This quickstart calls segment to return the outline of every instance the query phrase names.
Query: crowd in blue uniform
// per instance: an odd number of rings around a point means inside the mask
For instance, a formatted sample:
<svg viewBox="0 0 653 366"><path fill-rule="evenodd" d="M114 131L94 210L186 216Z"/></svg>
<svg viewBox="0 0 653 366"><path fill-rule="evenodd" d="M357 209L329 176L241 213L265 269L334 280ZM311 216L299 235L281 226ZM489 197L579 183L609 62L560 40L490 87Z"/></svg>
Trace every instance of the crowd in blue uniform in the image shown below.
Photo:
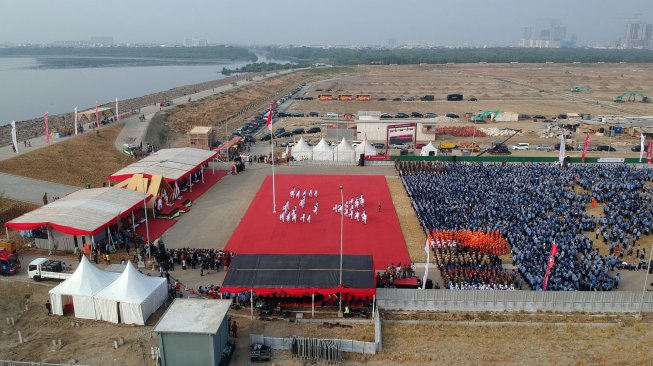
<svg viewBox="0 0 653 366"><path fill-rule="evenodd" d="M527 283L535 290L541 290L551 246L554 241L558 247L555 263L548 280L548 290L611 290L618 287L620 278L608 271L624 268L623 258L636 252L639 263L634 268L645 268L645 250L641 243L642 235L648 235L653 229L653 210L651 190L645 182L653 180L653 170L624 165L573 165L567 168L549 164L533 164L485 165L477 163L397 162L396 167L424 230L458 230L465 229L501 232L511 246L514 263ZM604 216L596 217L588 215L585 209L593 198L604 205ZM610 249L610 255L602 256L597 248L606 244Z"/></svg>

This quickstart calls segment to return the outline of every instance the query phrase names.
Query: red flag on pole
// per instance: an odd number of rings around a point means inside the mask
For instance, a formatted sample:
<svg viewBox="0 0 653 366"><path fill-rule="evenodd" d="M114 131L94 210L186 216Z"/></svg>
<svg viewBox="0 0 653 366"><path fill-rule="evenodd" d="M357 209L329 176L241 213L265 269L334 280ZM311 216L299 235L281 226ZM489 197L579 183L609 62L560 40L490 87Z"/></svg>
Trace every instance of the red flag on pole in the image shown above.
<svg viewBox="0 0 653 366"><path fill-rule="evenodd" d="M270 103L269 108L269 110L266 125L271 132L272 130L272 113L273 115L272 108L272 103Z"/></svg>
<svg viewBox="0 0 653 366"><path fill-rule="evenodd" d="M587 152L589 147L590 141L590 136L589 132L586 136L585 142L582 154L582 164L584 164L585 163L586 155Z"/></svg>
<svg viewBox="0 0 653 366"><path fill-rule="evenodd" d="M47 111L44 115L45 136L45 138L46 143L49 143L50 138L49 129L49 118L48 113Z"/></svg>
<svg viewBox="0 0 653 366"><path fill-rule="evenodd" d="M653 141L649 141L648 144L647 155L647 159L646 163L650 165L653 157Z"/></svg>
<svg viewBox="0 0 653 366"><path fill-rule="evenodd" d="M549 275L552 268L555 263L555 255L557 254L558 250L557 245L553 242L550 253L547 266L545 275L542 287L543 291L547 291L548 281Z"/></svg>
<svg viewBox="0 0 653 366"><path fill-rule="evenodd" d="M99 117L98 106L98 102L96 101L95 111L96 121L96 128L99 128Z"/></svg>

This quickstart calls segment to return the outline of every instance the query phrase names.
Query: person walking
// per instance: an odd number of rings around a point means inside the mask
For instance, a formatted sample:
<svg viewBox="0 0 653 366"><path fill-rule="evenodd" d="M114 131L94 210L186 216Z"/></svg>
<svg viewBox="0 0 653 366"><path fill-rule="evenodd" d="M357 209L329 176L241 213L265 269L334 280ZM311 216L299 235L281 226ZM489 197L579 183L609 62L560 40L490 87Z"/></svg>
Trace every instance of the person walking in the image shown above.
<svg viewBox="0 0 653 366"><path fill-rule="evenodd" d="M51 304L49 299L48 299L45 304L45 307L48 313L47 314L49 317L52 313L51 312Z"/></svg>
<svg viewBox="0 0 653 366"><path fill-rule="evenodd" d="M231 325L232 333L233 338L237 338L237 329L238 329L236 321L234 320Z"/></svg>

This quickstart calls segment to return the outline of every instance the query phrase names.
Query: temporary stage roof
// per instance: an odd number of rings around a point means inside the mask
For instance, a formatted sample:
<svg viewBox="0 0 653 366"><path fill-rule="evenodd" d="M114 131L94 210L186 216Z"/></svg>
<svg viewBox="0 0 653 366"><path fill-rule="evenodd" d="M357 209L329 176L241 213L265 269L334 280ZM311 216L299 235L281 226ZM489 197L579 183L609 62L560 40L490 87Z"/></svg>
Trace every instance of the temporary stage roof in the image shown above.
<svg viewBox="0 0 653 366"><path fill-rule="evenodd" d="M122 188L142 193L145 187L147 193L155 197L162 197L167 196L170 201L174 195L174 190L166 180L161 175L155 175L150 178L152 179L144 178L142 174L134 174L133 176L115 185L115 187ZM154 206L156 200L151 200L147 203L147 207L150 208Z"/></svg>
<svg viewBox="0 0 653 366"><path fill-rule="evenodd" d="M230 266L220 291L234 293L246 292L251 290L260 295L281 295L302 296L314 294L330 295L342 292L357 296L370 296L376 293L372 255L343 255L342 260L342 288L339 287L339 276L340 256L323 254L315 255L253 254L240 254L235 257Z"/></svg>
<svg viewBox="0 0 653 366"><path fill-rule="evenodd" d="M155 175L161 175L169 182L176 182L188 176L193 172L197 171L205 164L215 158L218 153L214 151L192 148L175 148L171 149L163 149L156 152L143 159L128 166L109 176L112 181L122 181L136 174L140 173L149 178Z"/></svg>
<svg viewBox="0 0 653 366"><path fill-rule="evenodd" d="M144 194L114 187L105 188L87 189L79 190L48 204L16 218L6 223L7 227L17 230L29 230L45 226L49 226L62 233L70 235L81 235L98 233L108 226L115 224L118 216L125 217L143 205Z"/></svg>
<svg viewBox="0 0 653 366"><path fill-rule="evenodd" d="M115 323L119 323L144 325L147 318L159 308L164 303L168 296L166 279L161 277L152 277L144 275L137 270L129 261L124 271L116 280L94 296L95 300L95 306L98 316L98 320L103 320Z"/></svg>
<svg viewBox="0 0 653 366"><path fill-rule="evenodd" d="M70 278L67 279L49 291L52 307L52 313L56 315L64 315L63 306L72 302L76 318L96 319L96 315L93 296L109 285L121 275L119 273L103 271L90 263L86 256L82 256L80 264Z"/></svg>

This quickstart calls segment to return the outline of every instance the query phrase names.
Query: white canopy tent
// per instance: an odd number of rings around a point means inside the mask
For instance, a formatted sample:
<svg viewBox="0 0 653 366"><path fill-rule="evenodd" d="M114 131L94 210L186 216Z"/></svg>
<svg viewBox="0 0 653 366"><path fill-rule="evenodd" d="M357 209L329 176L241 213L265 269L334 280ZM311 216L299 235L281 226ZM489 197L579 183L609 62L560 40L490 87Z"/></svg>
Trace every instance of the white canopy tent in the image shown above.
<svg viewBox="0 0 653 366"><path fill-rule="evenodd" d="M311 160L313 151L312 147L307 144L305 140L301 137L299 141L292 147L291 152L292 157L296 160Z"/></svg>
<svg viewBox="0 0 653 366"><path fill-rule="evenodd" d="M375 156L378 154L377 151L368 140L364 140L363 143L362 143L355 148L356 156L363 154L367 156Z"/></svg>
<svg viewBox="0 0 653 366"><path fill-rule="evenodd" d="M327 144L323 137L318 144L313 148L313 160L320 161L330 161L334 160L334 151L332 147Z"/></svg>
<svg viewBox="0 0 653 366"><path fill-rule="evenodd" d="M429 156L430 154L430 152L434 152L434 156L437 156L437 148L431 143L433 142L428 142L430 143L422 147L420 155L423 156Z"/></svg>
<svg viewBox="0 0 653 366"><path fill-rule="evenodd" d="M166 279L159 277L151 277L141 274L129 261L124 271L115 281L94 296L96 313L98 314L97 319L117 323L144 325L149 316L157 310L165 301L168 295L167 290Z"/></svg>
<svg viewBox="0 0 653 366"><path fill-rule="evenodd" d="M178 181L198 170L205 164L214 159L217 154L216 151L191 148L172 148L170 149L163 149L151 154L147 157L133 163L113 174L109 178L114 181L121 181L130 178L135 174L142 174L148 178L157 175L161 175L169 182Z"/></svg>
<svg viewBox="0 0 653 366"><path fill-rule="evenodd" d="M334 150L334 160L339 161L355 161L355 155L356 153L353 147L348 143L344 137L343 137L342 141L338 144Z"/></svg>
<svg viewBox="0 0 653 366"><path fill-rule="evenodd" d="M69 304L73 305L75 317L86 319L97 319L93 296L108 286L120 276L119 273L103 271L89 262L86 256L82 256L80 264L70 278L64 281L49 291L50 298L52 309L52 313L56 315L64 315L64 306Z"/></svg>

